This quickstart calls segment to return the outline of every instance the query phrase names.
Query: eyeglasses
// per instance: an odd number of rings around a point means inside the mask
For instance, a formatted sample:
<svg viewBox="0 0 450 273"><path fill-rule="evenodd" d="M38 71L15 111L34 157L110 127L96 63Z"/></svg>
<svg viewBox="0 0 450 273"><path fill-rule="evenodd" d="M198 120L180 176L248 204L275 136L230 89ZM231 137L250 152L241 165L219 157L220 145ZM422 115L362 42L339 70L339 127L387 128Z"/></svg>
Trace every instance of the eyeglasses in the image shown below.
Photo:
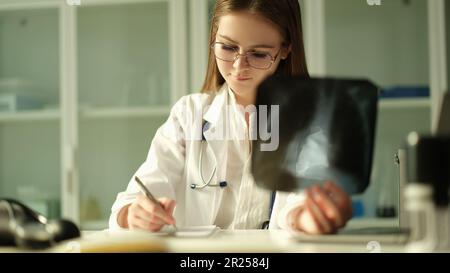
<svg viewBox="0 0 450 273"><path fill-rule="evenodd" d="M265 52L251 51L247 52L244 54L239 54L237 47L229 45L220 42L216 42L210 47L212 48L216 58L228 62L232 62L236 61L239 56L245 57L249 65L250 66L256 69L269 69L275 61L279 54L281 50L281 48L275 56L276 57L272 57L271 54Z"/></svg>

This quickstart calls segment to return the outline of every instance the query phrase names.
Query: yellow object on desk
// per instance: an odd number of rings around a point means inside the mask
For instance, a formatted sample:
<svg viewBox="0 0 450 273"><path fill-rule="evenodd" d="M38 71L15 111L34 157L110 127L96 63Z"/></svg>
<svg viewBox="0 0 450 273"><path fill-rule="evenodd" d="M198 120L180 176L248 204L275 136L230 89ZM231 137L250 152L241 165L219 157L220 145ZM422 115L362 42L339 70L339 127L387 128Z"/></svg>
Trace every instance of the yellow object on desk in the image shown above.
<svg viewBox="0 0 450 273"><path fill-rule="evenodd" d="M63 242L52 250L53 252L76 253L114 253L118 252L122 253L131 252L167 252L168 249L164 240L158 236L149 232L137 230L121 230L117 231L103 230L105 231L100 231L89 234L83 234L81 238L79 239Z"/></svg>
<svg viewBox="0 0 450 273"><path fill-rule="evenodd" d="M83 232L82 237L78 239L63 242L57 246L52 248L51 252L78 253L109 252L170 252L167 238L207 238L215 234L219 229L215 226L207 226L187 227L173 230L169 225L159 232L151 232L140 230L107 230L91 232Z"/></svg>

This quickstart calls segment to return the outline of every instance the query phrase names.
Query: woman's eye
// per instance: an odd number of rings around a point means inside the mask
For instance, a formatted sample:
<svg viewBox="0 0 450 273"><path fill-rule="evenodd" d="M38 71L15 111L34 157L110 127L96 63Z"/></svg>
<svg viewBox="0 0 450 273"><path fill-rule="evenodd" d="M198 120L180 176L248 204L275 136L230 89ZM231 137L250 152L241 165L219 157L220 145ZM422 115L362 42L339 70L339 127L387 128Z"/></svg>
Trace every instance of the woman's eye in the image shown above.
<svg viewBox="0 0 450 273"><path fill-rule="evenodd" d="M222 49L226 51L235 51L235 47L226 45L222 45Z"/></svg>
<svg viewBox="0 0 450 273"><path fill-rule="evenodd" d="M251 52L251 56L255 58L262 59L264 59L268 57L268 53L258 52Z"/></svg>

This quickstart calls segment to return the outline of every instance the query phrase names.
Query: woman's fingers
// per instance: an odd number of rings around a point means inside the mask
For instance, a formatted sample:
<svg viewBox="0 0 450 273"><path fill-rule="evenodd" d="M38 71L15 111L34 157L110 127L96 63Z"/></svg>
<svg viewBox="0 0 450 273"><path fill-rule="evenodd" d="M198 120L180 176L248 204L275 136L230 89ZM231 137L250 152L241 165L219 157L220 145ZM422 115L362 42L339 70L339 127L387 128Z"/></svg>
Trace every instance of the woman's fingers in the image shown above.
<svg viewBox="0 0 450 273"><path fill-rule="evenodd" d="M288 224L290 228L294 230L299 230L311 234L319 234L323 233L322 229L318 221L314 218L313 214L306 201L303 205L298 207L290 212L288 216Z"/></svg>
<svg viewBox="0 0 450 273"><path fill-rule="evenodd" d="M176 201L168 198L163 197L165 198L158 199L165 210L167 214L173 217L173 213L176 206Z"/></svg>
<svg viewBox="0 0 450 273"><path fill-rule="evenodd" d="M290 211L287 217L288 224L291 229L295 230L299 230L302 225L301 218L301 216L303 212L303 206L300 206Z"/></svg>
<svg viewBox="0 0 450 273"><path fill-rule="evenodd" d="M138 199L138 204L146 211L152 215L156 216L163 220L166 224L174 224L175 220L172 215L168 214L164 208L163 209L162 205L156 204L152 201L146 197L142 195L141 195L137 197Z"/></svg>
<svg viewBox="0 0 450 273"><path fill-rule="evenodd" d="M291 213L288 218L291 227L309 233L316 234L333 233L345 225L347 220L350 219L352 214L351 201L350 197L342 190L332 182L326 182L322 189L320 186L314 186L305 190L306 198L301 210L293 211L297 213ZM291 219L296 216L295 220Z"/></svg>
<svg viewBox="0 0 450 273"><path fill-rule="evenodd" d="M334 201L339 205L345 205L343 204L349 201L349 197L347 193L346 193L339 187L334 183L330 181L326 181L323 187L323 189L331 196L332 196Z"/></svg>
<svg viewBox="0 0 450 273"><path fill-rule="evenodd" d="M164 220L158 217L157 215L153 214L149 214L147 211L140 207L138 210L139 210L136 214L137 217L151 224L156 225L164 225L166 224Z"/></svg>
<svg viewBox="0 0 450 273"><path fill-rule="evenodd" d="M306 201L305 204L304 210L301 216L300 215L301 220L300 220L302 223L300 228L299 229L304 231L310 234L322 234L325 232L323 228L317 219L313 212L311 207L310 206L309 201Z"/></svg>
<svg viewBox="0 0 450 273"><path fill-rule="evenodd" d="M151 218L151 214L149 213L138 204L135 206L133 206L129 209L132 210L132 215L141 219L145 221L150 222Z"/></svg>
<svg viewBox="0 0 450 273"><path fill-rule="evenodd" d="M149 230L149 222L145 220L141 219L136 216L131 216L129 220L129 225L130 229L140 229Z"/></svg>
<svg viewBox="0 0 450 273"><path fill-rule="evenodd" d="M136 203L136 204L131 205L129 209L128 219L128 223L130 228L138 228L146 230L155 231L157 231L161 229L165 224L165 222L161 219L154 215L152 215L145 210Z"/></svg>
<svg viewBox="0 0 450 273"><path fill-rule="evenodd" d="M166 224L162 220L156 217L152 217L150 221L142 219L136 215L135 215L133 220L131 222L131 228L136 228L145 230L154 231L153 232L161 230L161 228Z"/></svg>
<svg viewBox="0 0 450 273"><path fill-rule="evenodd" d="M295 230L299 230L311 234L320 234L327 233L327 224L322 224L320 219L320 215L315 215L318 213L316 207L313 203L311 190L307 189L305 192L306 196L305 203L304 201L303 205L291 211L288 216L288 223L290 227ZM324 221L323 218L322 216L322 221Z"/></svg>
<svg viewBox="0 0 450 273"><path fill-rule="evenodd" d="M326 191L325 191L319 187L313 187L312 190L313 199L329 221L330 221L332 225L332 230L343 226L344 222L344 218L343 213L339 208L332 200Z"/></svg>
<svg viewBox="0 0 450 273"><path fill-rule="evenodd" d="M175 207L175 201L168 198L162 198L159 200L159 204L154 203L145 196L141 194L129 208L128 219L128 224L130 228L138 228L146 230L155 231L159 231L164 225L169 224L174 224L175 220L172 215Z"/></svg>
<svg viewBox="0 0 450 273"><path fill-rule="evenodd" d="M313 219L319 224L323 233L328 233L333 232L334 228L331 223L327 218L315 200L313 193L311 190L307 190L307 197L305 202L306 208L312 215Z"/></svg>
<svg viewBox="0 0 450 273"><path fill-rule="evenodd" d="M331 197L331 199L337 206L342 213L343 218L344 222L352 217L352 204L350 196L346 193L339 187L331 181L327 181L324 185L323 188L327 194L327 195Z"/></svg>

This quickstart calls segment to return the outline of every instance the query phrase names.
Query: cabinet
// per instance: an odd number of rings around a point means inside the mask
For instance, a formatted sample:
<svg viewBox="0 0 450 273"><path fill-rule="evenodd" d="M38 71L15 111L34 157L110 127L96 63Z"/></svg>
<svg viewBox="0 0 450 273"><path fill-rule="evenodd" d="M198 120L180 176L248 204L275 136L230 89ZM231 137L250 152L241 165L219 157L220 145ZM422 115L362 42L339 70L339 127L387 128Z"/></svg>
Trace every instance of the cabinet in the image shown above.
<svg viewBox="0 0 450 273"><path fill-rule="evenodd" d="M58 6L54 4L42 4L37 2L35 6L21 5L29 3L15 1L4 2L0 1L0 102L2 111L0 113L0 196L14 197L27 202L37 209L53 217L57 217L60 213L61 138L60 89L61 78L59 72L60 56L59 52L60 36L59 26L60 14Z"/></svg>
<svg viewBox="0 0 450 273"><path fill-rule="evenodd" d="M105 223L116 194L124 189L132 174L145 159L152 137L158 128L166 119L173 101L177 99L176 92L187 92L187 86L170 86L182 79L170 77L178 65L182 65L183 61L171 48L170 9L177 2L163 1L141 1L137 3L123 0L123 3L99 5L84 2L76 11L76 45L78 84L78 144L78 151L79 212L81 222L86 228L87 224L98 221ZM175 58L179 63L170 63Z"/></svg>
<svg viewBox="0 0 450 273"><path fill-rule="evenodd" d="M18 1L0 0L0 104L10 95L26 99L13 109L5 102L0 114L0 191L1 195L20 199L39 211L54 218L63 216L75 220L85 229L106 227L111 207L118 192L123 191L132 175L145 158L154 133L167 117L171 106L179 97L188 92L189 87L187 25L188 4L183 0L82 0L79 5L73 5L77 1L48 1L30 0ZM26 103L28 99L36 104Z"/></svg>

